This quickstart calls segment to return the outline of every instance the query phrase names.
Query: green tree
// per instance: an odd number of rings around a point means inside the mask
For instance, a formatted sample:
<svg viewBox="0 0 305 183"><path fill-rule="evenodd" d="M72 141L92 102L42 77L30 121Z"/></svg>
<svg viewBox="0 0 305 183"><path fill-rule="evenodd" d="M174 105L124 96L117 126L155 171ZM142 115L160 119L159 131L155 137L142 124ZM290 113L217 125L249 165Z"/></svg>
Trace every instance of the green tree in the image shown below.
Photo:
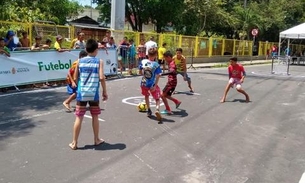
<svg viewBox="0 0 305 183"><path fill-rule="evenodd" d="M129 23L134 31L142 32L142 25L144 24L151 23L155 24L157 28L157 32L161 32L163 27L167 25L169 22L173 22L177 21L177 16L178 18L179 13L183 11L183 0L126 0L125 11L125 15L126 19ZM98 0L98 8L101 13L101 19L109 24L111 15L111 2L108 0ZM175 8L168 8L174 5Z"/></svg>
<svg viewBox="0 0 305 183"><path fill-rule="evenodd" d="M32 22L38 19L42 20L53 21L58 24L65 24L67 17L78 14L78 11L81 10L81 6L76 1L64 0L34 0L30 1L26 0L1 0L1 5L0 9L2 13L0 19L2 20L9 21L28 22Z"/></svg>

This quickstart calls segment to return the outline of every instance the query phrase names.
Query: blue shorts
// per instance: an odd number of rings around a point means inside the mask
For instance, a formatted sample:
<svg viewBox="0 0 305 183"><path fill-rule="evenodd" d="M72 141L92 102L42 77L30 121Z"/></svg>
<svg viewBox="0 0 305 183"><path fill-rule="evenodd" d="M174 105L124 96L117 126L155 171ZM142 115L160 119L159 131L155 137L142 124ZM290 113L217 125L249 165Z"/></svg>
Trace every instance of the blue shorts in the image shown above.
<svg viewBox="0 0 305 183"><path fill-rule="evenodd" d="M190 83L191 79L188 75L187 73L183 72L177 72L177 76L178 74L182 76L182 77L186 76L187 81L189 81Z"/></svg>
<svg viewBox="0 0 305 183"><path fill-rule="evenodd" d="M71 95L77 92L77 87L75 88L73 88L71 84L68 84L67 87L67 92L70 96Z"/></svg>

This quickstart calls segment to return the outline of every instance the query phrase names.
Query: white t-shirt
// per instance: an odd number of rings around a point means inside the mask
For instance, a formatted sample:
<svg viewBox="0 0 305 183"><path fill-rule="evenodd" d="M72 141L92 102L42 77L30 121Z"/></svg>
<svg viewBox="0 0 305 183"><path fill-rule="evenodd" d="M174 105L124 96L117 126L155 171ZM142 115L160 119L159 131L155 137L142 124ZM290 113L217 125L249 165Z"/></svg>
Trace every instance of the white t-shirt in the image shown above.
<svg viewBox="0 0 305 183"><path fill-rule="evenodd" d="M148 55L148 50L152 48L157 48L157 43L153 41L149 40L151 41L149 41L145 43L146 49L146 55Z"/></svg>

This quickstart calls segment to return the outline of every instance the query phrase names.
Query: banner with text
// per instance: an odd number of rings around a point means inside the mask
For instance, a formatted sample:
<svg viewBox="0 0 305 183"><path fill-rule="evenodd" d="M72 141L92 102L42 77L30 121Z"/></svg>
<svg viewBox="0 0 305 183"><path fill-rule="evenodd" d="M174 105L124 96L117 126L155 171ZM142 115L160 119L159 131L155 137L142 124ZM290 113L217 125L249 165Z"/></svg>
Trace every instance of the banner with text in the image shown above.
<svg viewBox="0 0 305 183"><path fill-rule="evenodd" d="M4 55L0 55L0 88L10 86L28 84L65 79L67 75L69 69L74 61L78 60L79 50L73 50L69 52L46 51L28 52L30 51L11 52L11 57L7 57ZM118 66L117 61L117 51L114 49L104 51L106 50L99 50L97 58L101 58L104 62L104 73L106 76L111 75L116 75Z"/></svg>

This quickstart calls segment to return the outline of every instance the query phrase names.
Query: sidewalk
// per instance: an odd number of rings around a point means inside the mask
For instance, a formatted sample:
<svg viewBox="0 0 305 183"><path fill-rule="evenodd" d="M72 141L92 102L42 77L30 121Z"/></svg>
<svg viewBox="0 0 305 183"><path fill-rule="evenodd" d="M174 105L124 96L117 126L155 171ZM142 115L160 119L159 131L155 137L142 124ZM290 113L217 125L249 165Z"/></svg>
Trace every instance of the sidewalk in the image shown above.
<svg viewBox="0 0 305 183"><path fill-rule="evenodd" d="M222 67L226 67L228 63L229 62L218 62L216 63L194 63L193 66L195 68L205 68ZM271 59L267 60L261 60L245 61L241 61L237 62L245 66L246 65L254 65L267 64L271 63ZM187 64L187 68L189 68L191 65L192 64Z"/></svg>
<svg viewBox="0 0 305 183"><path fill-rule="evenodd" d="M192 65L195 69L204 68L214 68L227 67L229 62L217 62L213 63L195 63ZM267 59L269 60L262 60L244 61L237 62L245 66L248 65L256 65L265 64L269 64L271 63L271 59ZM129 71L123 71L122 74L124 76L130 76L128 72ZM189 69L193 69L191 67L191 64L187 64L187 68ZM138 69L134 69L133 72L134 73L138 73ZM118 73L120 74L121 72L119 71Z"/></svg>

